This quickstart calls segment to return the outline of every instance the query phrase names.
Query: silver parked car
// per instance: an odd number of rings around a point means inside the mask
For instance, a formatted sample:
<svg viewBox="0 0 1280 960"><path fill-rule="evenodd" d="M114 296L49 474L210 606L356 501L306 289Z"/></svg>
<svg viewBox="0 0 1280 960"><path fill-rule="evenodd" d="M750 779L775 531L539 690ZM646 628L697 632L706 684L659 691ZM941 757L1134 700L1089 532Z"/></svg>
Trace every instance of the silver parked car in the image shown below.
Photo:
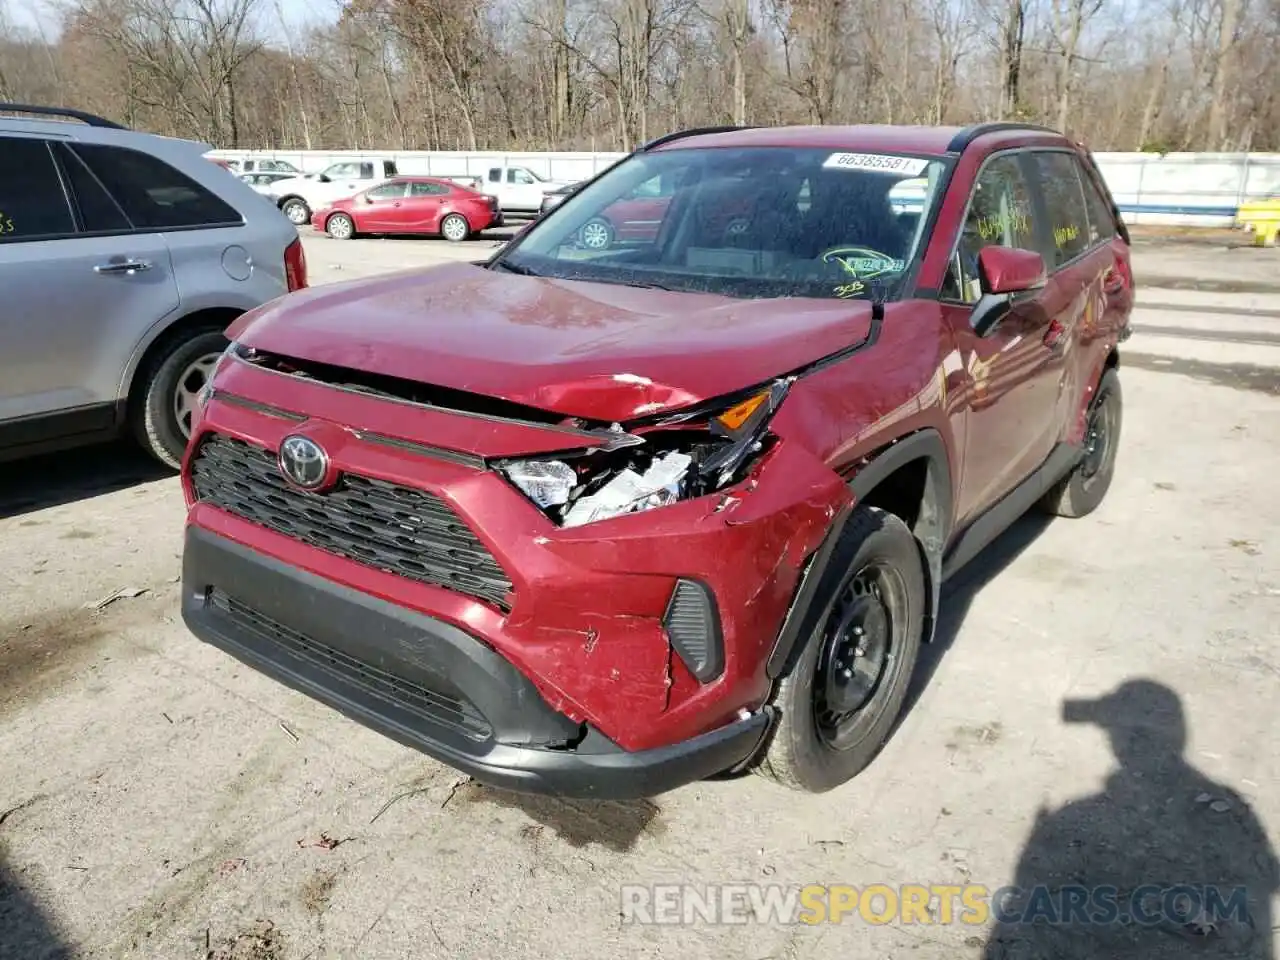
<svg viewBox="0 0 1280 960"><path fill-rule="evenodd" d="M228 343L222 333L239 314L306 285L306 263L295 226L238 177L204 157L210 146L131 131L99 117L74 111L0 103L0 428L0 461L131 433L164 464L179 466L189 434L191 417L211 370Z"/></svg>

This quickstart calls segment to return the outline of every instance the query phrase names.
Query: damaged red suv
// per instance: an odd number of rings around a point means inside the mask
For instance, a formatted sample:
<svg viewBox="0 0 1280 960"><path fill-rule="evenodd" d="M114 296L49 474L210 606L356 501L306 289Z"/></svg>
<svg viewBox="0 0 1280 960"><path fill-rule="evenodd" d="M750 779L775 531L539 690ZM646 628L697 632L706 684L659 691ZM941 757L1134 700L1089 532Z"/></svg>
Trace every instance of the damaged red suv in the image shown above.
<svg viewBox="0 0 1280 960"><path fill-rule="evenodd" d="M704 777L751 768L802 791L830 790L869 764L894 727L920 647L934 635L942 583L1028 508L1081 517L1097 507L1111 482L1122 418L1117 346L1127 335L1133 292L1127 231L1087 150L1051 131L1011 123L957 129L863 127L690 130L649 143L587 183L488 260L303 290L241 317L204 396L185 461L184 619L196 636L365 724L490 784L518 790L611 798L650 796ZM652 230L593 249L581 228L655 180L667 198ZM722 216L726 194L751 200Z"/></svg>

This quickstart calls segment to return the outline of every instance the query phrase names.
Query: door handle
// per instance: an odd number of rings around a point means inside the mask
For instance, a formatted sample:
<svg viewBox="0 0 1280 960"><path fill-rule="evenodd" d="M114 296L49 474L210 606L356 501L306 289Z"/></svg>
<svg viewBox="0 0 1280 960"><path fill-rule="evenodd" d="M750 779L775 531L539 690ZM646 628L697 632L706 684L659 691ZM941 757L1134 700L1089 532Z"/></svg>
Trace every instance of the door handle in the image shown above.
<svg viewBox="0 0 1280 960"><path fill-rule="evenodd" d="M131 276L139 272L151 269L153 265L151 261L131 259L96 265L93 270L100 275L113 274L123 274Z"/></svg>

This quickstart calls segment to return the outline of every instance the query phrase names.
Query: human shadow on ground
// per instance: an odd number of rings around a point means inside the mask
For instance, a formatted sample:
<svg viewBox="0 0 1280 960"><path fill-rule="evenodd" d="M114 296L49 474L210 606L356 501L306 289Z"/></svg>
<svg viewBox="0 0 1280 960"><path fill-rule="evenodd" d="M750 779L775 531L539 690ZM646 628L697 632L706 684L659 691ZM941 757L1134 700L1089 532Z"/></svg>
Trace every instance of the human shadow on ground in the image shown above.
<svg viewBox="0 0 1280 960"><path fill-rule="evenodd" d="M68 960L75 955L74 949L64 940L50 917L38 904L31 893L21 882L0 847L0 960Z"/></svg>
<svg viewBox="0 0 1280 960"><path fill-rule="evenodd" d="M1242 796L1191 766L1184 755L1187 733L1181 702L1174 690L1150 680L1136 678L1098 699L1063 703L1063 722L1096 724L1106 732L1118 764L1098 793L1069 803L1055 811L1040 810L1023 850L1011 886L993 892L990 905L996 922L985 947L984 960L1175 960L1182 957L1272 959L1273 953L1271 898L1280 885L1276 856L1256 815Z"/></svg>

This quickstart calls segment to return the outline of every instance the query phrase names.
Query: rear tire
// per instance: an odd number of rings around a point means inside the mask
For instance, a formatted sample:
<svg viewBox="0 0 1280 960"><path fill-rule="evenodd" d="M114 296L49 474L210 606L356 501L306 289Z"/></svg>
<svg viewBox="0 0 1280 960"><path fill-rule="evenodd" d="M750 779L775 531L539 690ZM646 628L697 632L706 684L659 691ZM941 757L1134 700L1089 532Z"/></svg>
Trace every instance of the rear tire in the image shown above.
<svg viewBox="0 0 1280 960"><path fill-rule="evenodd" d="M348 240L354 238L356 233L353 219L345 214L338 213L331 216L325 223L325 231L330 237L340 240Z"/></svg>
<svg viewBox="0 0 1280 960"><path fill-rule="evenodd" d="M1108 369L1103 375L1089 409L1084 445L1084 455L1074 468L1046 493L1039 503L1040 510L1051 515L1068 518L1080 518L1092 513L1104 499L1113 477L1121 432L1123 405L1119 378L1115 369Z"/></svg>
<svg viewBox="0 0 1280 960"><path fill-rule="evenodd" d="M448 214L441 222L440 227L442 236L452 242L458 242L465 241L471 234L470 226L466 218L458 214Z"/></svg>
<svg viewBox="0 0 1280 960"><path fill-rule="evenodd" d="M853 778L871 763L891 734L905 698L923 636L926 587L923 560L915 538L900 518L876 508L860 507L848 521L813 602L822 609L818 623L779 682L771 701L779 716L755 771L791 789L815 793L829 791Z"/></svg>
<svg viewBox="0 0 1280 960"><path fill-rule="evenodd" d="M139 443L159 461L174 469L180 468L190 432L190 420L196 397L207 382L213 366L229 343L221 331L206 329L190 333L184 338L176 339L141 372L142 385L136 396L136 403L130 414L135 435Z"/></svg>

